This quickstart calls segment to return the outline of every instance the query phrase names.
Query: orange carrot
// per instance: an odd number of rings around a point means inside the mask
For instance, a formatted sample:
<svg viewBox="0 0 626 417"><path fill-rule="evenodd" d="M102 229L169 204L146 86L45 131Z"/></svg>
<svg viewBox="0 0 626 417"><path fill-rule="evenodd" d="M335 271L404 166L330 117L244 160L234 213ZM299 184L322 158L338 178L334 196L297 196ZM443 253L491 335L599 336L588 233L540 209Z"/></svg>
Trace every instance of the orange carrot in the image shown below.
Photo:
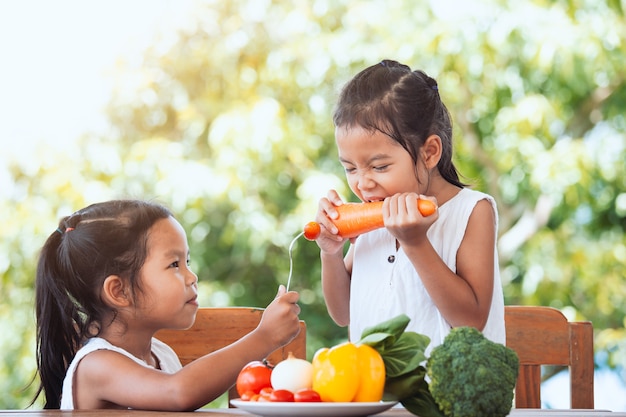
<svg viewBox="0 0 626 417"><path fill-rule="evenodd" d="M431 201L430 200L422 199L418 199L417 203L419 212L423 215L421 216L427 217L433 214L437 209L436 205Z"/></svg>
<svg viewBox="0 0 626 417"><path fill-rule="evenodd" d="M384 226L382 211L383 201L378 202L364 203L345 203L335 208L339 214L337 219L331 220L338 229L341 237L348 238L352 238L364 233L380 228ZM429 200L421 199L417 199L418 209L423 216L429 216L433 214L437 208L435 204ZM314 240L319 236L319 232L315 233L311 230L315 230L310 221L305 228L305 237L309 240Z"/></svg>
<svg viewBox="0 0 626 417"><path fill-rule="evenodd" d="M383 201L368 203L345 203L335 208L339 214L338 218L331 220L339 231L339 235L345 238L350 238L380 228L384 226L382 211Z"/></svg>

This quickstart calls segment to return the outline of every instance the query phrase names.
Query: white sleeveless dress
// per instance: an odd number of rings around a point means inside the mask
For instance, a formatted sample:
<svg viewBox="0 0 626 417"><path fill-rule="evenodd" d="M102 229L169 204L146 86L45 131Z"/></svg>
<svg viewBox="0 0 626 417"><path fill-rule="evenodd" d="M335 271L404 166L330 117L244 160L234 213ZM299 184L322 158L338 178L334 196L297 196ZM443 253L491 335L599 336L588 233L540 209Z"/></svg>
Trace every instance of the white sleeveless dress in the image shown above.
<svg viewBox="0 0 626 417"><path fill-rule="evenodd" d="M117 352L131 359L137 363L147 367L152 367L144 361L139 359L123 349L113 345L104 339L96 337L88 340L82 348L77 352L68 369L63 383L62 396L60 410L74 410L74 405L73 388L75 371L81 360L88 354L98 350L109 350ZM181 369L182 366L177 355L169 346L154 337L152 340L152 352L158 360L162 371L168 373L174 373Z"/></svg>

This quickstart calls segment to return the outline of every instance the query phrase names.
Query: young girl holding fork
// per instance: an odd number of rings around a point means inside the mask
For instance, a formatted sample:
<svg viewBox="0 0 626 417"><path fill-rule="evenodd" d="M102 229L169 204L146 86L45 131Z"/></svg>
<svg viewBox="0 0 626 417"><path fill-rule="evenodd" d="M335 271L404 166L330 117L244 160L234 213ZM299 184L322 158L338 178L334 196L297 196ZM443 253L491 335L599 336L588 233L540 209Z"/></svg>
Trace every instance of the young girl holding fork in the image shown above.
<svg viewBox="0 0 626 417"><path fill-rule="evenodd" d="M183 368L172 349L152 336L160 329L185 329L193 324L197 310L197 276L189 267L189 251L185 231L165 207L153 203L134 200L119 200L94 204L62 219L43 247L38 263L36 283L37 359L41 384L38 394L45 394L45 408L78 409L107 409L194 410L214 400L233 385L241 369L249 362L262 359L276 349L290 342L299 332L298 294L281 287L276 297L266 309L257 328L234 344L195 360Z"/></svg>

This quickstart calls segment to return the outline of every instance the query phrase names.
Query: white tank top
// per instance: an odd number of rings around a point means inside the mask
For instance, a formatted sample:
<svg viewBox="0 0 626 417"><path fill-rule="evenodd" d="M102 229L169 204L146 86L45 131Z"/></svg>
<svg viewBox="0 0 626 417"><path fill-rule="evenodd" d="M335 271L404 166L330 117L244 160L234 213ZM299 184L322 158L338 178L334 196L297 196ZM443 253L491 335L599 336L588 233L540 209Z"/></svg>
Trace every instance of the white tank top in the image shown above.
<svg viewBox="0 0 626 417"><path fill-rule="evenodd" d="M88 354L98 350L109 350L117 352L131 359L137 363L147 367L152 367L144 361L134 356L127 351L112 344L106 340L101 338L96 337L88 340L84 346L77 352L68 369L64 378L61 403L60 410L74 410L74 404L73 391L74 375L77 367L81 360ZM152 352L158 360L160 368L163 372L170 373L174 373L181 369L182 366L177 355L169 346L154 337L152 340Z"/></svg>
<svg viewBox="0 0 626 417"><path fill-rule="evenodd" d="M411 318L407 330L430 336L431 342L427 350L427 355L433 347L441 344L451 328L450 324L445 320L431 299L414 267L401 248L397 251L395 238L384 228L359 236L355 243L353 269L351 279L350 314L350 339L358 342L364 329L404 313ZM439 207L439 218L428 230L427 235L435 250L450 269L456 273L456 256L465 233L469 218L478 201L485 199L492 204L496 218L496 237L497 235L497 210L495 201L490 195L464 188L454 197ZM483 332L486 337L498 343L505 344L504 304L497 252L494 246L494 283L493 294L489 316Z"/></svg>

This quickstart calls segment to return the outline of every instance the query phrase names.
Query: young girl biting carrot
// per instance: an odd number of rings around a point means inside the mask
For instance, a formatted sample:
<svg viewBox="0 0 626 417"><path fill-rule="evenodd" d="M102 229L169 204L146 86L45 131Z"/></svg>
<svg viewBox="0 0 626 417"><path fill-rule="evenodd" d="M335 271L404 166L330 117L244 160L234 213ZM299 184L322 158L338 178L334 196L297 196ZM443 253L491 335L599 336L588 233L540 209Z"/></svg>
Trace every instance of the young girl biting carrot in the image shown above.
<svg viewBox="0 0 626 417"><path fill-rule="evenodd" d="M320 200L316 220L321 226L321 234L316 240L321 250L322 287L329 314L339 326L349 326L351 340L359 340L364 329L402 313L411 317L408 329L431 337L429 349L441 343L452 327L471 326L478 328L490 339L501 343L505 341L504 306L496 248L498 213L492 196L467 188L461 181L452 160L452 124L448 111L441 99L436 81L423 72L391 60L385 60L360 72L342 90L334 114L335 136L340 162L344 166L349 187L362 202L383 201L384 227L353 238L345 257L343 249L347 239L341 237L331 220L338 217L337 208L344 203L334 189ZM429 199L439 207L433 215L423 216L417 208L417 199Z"/></svg>
<svg viewBox="0 0 626 417"><path fill-rule="evenodd" d="M276 349L290 342L299 332L298 292L288 292L281 286L276 297L266 309L257 328L233 344L197 359L183 367L172 349L152 336L160 329L186 329L193 324L198 309L197 294L197 277L189 266L189 250L185 232L167 208L157 204L135 200L116 200L91 205L61 220L58 227L48 238L40 253L36 281L37 362L41 386L38 393L45 396L45 408L78 409L110 409L193 410L212 401L234 385L240 370L249 362L262 359Z"/></svg>

